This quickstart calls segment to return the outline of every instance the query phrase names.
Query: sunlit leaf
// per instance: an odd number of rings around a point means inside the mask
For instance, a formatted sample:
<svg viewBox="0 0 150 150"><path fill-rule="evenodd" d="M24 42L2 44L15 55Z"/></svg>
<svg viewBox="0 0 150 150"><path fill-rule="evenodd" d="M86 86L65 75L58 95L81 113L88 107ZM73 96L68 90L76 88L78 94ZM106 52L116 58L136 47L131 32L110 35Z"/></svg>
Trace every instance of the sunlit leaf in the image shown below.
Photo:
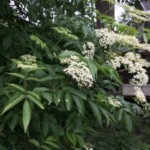
<svg viewBox="0 0 150 150"><path fill-rule="evenodd" d="M25 133L27 129L31 119L32 111L30 104L27 100L26 100L23 105L23 115L22 119L24 128Z"/></svg>
<svg viewBox="0 0 150 150"><path fill-rule="evenodd" d="M35 139L31 139L27 141L30 141L28 142L34 145L36 147L40 147L40 143L36 140Z"/></svg>
<svg viewBox="0 0 150 150"><path fill-rule="evenodd" d="M23 88L24 87L16 84L9 84L7 85L15 89L16 90L20 91L21 92L25 92L25 89Z"/></svg>
<svg viewBox="0 0 150 150"><path fill-rule="evenodd" d="M12 108L23 100L25 96L21 94L17 97L19 98L16 98L8 102L5 106L1 114L3 114L8 111L8 110Z"/></svg>
<svg viewBox="0 0 150 150"><path fill-rule="evenodd" d="M38 100L40 99L37 99L33 96L29 94L26 96L30 101L31 101L36 104L39 108L44 109L44 106L42 105L41 101Z"/></svg>
<svg viewBox="0 0 150 150"><path fill-rule="evenodd" d="M77 142L77 138L75 134L70 132L68 132L67 135L67 137L71 143L75 146Z"/></svg>
<svg viewBox="0 0 150 150"><path fill-rule="evenodd" d="M21 79L25 79L25 76L21 74L17 73L7 73L10 75L17 77Z"/></svg>
<svg viewBox="0 0 150 150"><path fill-rule="evenodd" d="M70 57L72 55L80 56L80 54L74 51L66 51L62 52L59 56L61 58L66 57Z"/></svg>

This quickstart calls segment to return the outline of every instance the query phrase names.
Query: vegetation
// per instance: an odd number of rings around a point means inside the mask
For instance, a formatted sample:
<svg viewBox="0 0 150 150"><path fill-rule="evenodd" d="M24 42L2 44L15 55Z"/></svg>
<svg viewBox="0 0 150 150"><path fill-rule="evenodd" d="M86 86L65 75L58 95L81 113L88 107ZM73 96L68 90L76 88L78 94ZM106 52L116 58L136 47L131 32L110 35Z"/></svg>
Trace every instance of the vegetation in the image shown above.
<svg viewBox="0 0 150 150"><path fill-rule="evenodd" d="M0 150L58 150L73 150L110 149L115 150L132 149L147 150L150 148L149 137L149 105L148 101L141 99L137 96L134 100L127 100L121 95L111 94L116 91L122 83L122 78L118 72L120 72L125 69L134 76L135 73L139 74L141 70L146 74L143 74L147 77L146 67L149 67L149 63L139 57L138 50L149 51L149 44L141 43L141 41L148 43L150 38L150 31L145 29L139 42L138 38L141 33L134 27L116 23L113 19L102 14L96 10L95 5L96 1L92 0L31 0L15 0L13 1L5 0L0 1L0 61L0 115ZM142 64L140 71L131 72L128 64L123 64L120 58L124 58L128 52ZM96 17L101 20L105 29L95 30L96 26ZM114 66L117 57L119 57L120 68ZM130 63L134 64L135 60L128 59ZM142 82L139 78L136 83ZM133 131L134 138L130 137ZM118 38L124 36L123 40Z"/></svg>

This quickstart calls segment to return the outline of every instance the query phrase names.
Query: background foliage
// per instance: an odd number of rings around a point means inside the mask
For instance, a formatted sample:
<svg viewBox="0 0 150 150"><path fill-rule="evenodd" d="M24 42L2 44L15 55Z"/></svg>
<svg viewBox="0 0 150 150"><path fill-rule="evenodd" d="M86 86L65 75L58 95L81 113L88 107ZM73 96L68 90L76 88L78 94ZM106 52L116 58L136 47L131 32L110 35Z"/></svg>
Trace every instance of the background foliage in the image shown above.
<svg viewBox="0 0 150 150"><path fill-rule="evenodd" d="M95 9L95 0L42 0L14 0L13 2L5 0L1 0L0 5L0 71L0 110L1 114L0 119L0 150L30 150L38 149L51 150L59 149L64 150L85 149L86 143L91 143L94 149L131 149L148 150L150 146L149 140L139 140L142 138L149 139L149 135L147 131L149 130L148 121L138 123L137 119L134 124L138 127L133 132L133 139L129 133L132 129L133 120L141 109L136 103L126 101L121 95L116 98L123 104L121 108L116 108L108 104L108 93L116 90L122 82L117 72L112 68L105 65L105 61L109 59L104 50L98 43L98 39L95 37L94 30L96 26L95 13L100 16L104 25L111 29L117 26L120 32L135 35L139 33L136 28L123 25L117 25L113 19L98 13ZM69 56L71 55L78 55L83 62L87 64L93 77L94 81L93 87L89 88L79 88L75 82L62 71L67 66L60 64L60 58ZM27 54L36 56L38 67L30 70L18 68L17 63L21 56ZM96 44L96 53L93 60L88 60L82 56L83 46L88 40ZM139 137L136 132L139 128L141 132ZM144 131L142 125L146 126ZM31 62L30 66L34 65ZM129 147L129 140L131 145ZM67 48L68 52L65 51Z"/></svg>

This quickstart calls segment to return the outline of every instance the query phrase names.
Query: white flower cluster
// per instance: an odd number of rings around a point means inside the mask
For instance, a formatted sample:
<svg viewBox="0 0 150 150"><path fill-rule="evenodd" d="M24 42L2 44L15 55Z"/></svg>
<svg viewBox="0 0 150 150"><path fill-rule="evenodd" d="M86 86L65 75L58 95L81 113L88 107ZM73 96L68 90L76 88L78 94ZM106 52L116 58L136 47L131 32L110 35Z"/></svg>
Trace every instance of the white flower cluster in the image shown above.
<svg viewBox="0 0 150 150"><path fill-rule="evenodd" d="M129 52L125 54L123 58L123 56L118 56L115 54L113 54L113 59L112 59L107 63L110 65L115 69L120 68L122 64L123 65L124 65L126 69L127 69L129 73L131 73L135 74L131 80L130 79L130 83L134 85L141 86L146 85L149 79L147 74L146 73L146 69L144 69L150 67L150 63L146 61L147 60L141 58L140 54L136 54L132 52Z"/></svg>
<svg viewBox="0 0 150 150"><path fill-rule="evenodd" d="M86 64L87 63L81 62L72 62L65 70L64 68L64 72L69 75L77 82L79 87L88 87L88 88L92 86L93 84L93 79L89 69Z"/></svg>
<svg viewBox="0 0 150 150"><path fill-rule="evenodd" d="M150 63L148 62L144 59L143 60L139 54L136 54L132 52L129 52L125 54L124 57L120 56L118 56L115 54L113 54L114 58L111 60L110 60L109 64L110 64L116 69L121 67L121 65L124 65L126 69L127 69L129 73L131 73L135 74L131 80L130 79L130 83L134 85L135 86L142 86L147 84L149 79L147 73L146 75L146 71L144 67L150 67ZM146 99L144 94L139 87L134 87L135 91L136 99L138 103L142 103L146 102Z"/></svg>
<svg viewBox="0 0 150 150"><path fill-rule="evenodd" d="M36 69L38 67L36 63L36 57L34 56L32 56L28 54L22 56L21 55L20 60L16 61L17 63L17 68L21 68L21 69L29 71L29 70Z"/></svg>
<svg viewBox="0 0 150 150"><path fill-rule="evenodd" d="M136 98L137 102L143 104L141 103L146 103L147 102L144 94L139 87L134 87L135 91Z"/></svg>
<svg viewBox="0 0 150 150"><path fill-rule="evenodd" d="M121 56L117 56L117 54L116 53L112 53L111 55L113 59L110 60L106 62L107 64L111 66L115 69L122 67L121 66L121 61L120 61L122 57Z"/></svg>
<svg viewBox="0 0 150 150"><path fill-rule="evenodd" d="M119 34L116 33L112 31L110 31L106 28L101 28L103 29L96 29L95 31L96 37L100 38L99 39L99 42L100 46L104 47L105 48L106 48L113 45L117 43L121 45L126 45L126 44L138 49L150 51L150 45L148 44L143 44L139 43L139 40L134 36Z"/></svg>
<svg viewBox="0 0 150 150"><path fill-rule="evenodd" d="M88 142L85 146L84 144L84 149L87 150L93 150L93 146L89 143Z"/></svg>
<svg viewBox="0 0 150 150"><path fill-rule="evenodd" d="M78 62L79 61L79 57L77 56L69 56L71 57L60 58L60 63L63 64L70 64L74 62Z"/></svg>
<svg viewBox="0 0 150 150"><path fill-rule="evenodd" d="M87 43L83 45L83 49L84 49L82 52L82 54L86 57L84 58L93 59L95 52L95 45L91 42L87 42Z"/></svg>
<svg viewBox="0 0 150 150"><path fill-rule="evenodd" d="M148 82L149 78L147 74L144 72L137 72L137 74L133 76L133 77L130 81L130 83L134 85L143 86L144 85L145 86Z"/></svg>
<svg viewBox="0 0 150 150"><path fill-rule="evenodd" d="M93 78L89 69L86 63L82 62L79 62L80 58L79 60L79 57L75 56L71 56L66 58L61 58L60 60L61 64L66 64L70 65L68 67L64 69L64 72L69 75L77 82L79 87L86 87L88 88L92 86L93 84Z"/></svg>
<svg viewBox="0 0 150 150"><path fill-rule="evenodd" d="M133 19L134 21L139 22L144 21L144 22L148 21L148 19L142 16L138 15L134 13L129 13L129 14Z"/></svg>
<svg viewBox="0 0 150 150"><path fill-rule="evenodd" d="M116 43L116 41L114 37L115 33L114 35L114 32L111 31L110 33L107 28L103 28L101 29L96 29L95 31L96 37L100 38L99 39L99 43L102 47L107 48L109 46L111 46Z"/></svg>
<svg viewBox="0 0 150 150"><path fill-rule="evenodd" d="M150 44L143 44L139 43L137 47L140 49L148 51L150 51Z"/></svg>
<svg viewBox="0 0 150 150"><path fill-rule="evenodd" d="M122 103L118 100L115 98L111 96L109 96L108 99L108 103L113 106L116 107L121 107L122 105Z"/></svg>
<svg viewBox="0 0 150 150"><path fill-rule="evenodd" d="M143 21L146 22L144 21L149 21L150 13L146 11L143 11L139 10L132 6L126 5L122 5L127 14L129 14L132 18L133 21L139 22Z"/></svg>
<svg viewBox="0 0 150 150"><path fill-rule="evenodd" d="M21 56L20 58L27 63L34 62L36 62L36 57L34 56L32 56L28 54Z"/></svg>

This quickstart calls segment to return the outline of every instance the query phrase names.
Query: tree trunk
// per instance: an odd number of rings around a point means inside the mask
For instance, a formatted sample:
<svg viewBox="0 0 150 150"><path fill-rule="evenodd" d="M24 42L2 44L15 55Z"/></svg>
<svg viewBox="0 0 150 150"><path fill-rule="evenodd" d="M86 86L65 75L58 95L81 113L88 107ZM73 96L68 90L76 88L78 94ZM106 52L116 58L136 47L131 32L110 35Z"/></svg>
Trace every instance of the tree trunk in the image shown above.
<svg viewBox="0 0 150 150"><path fill-rule="evenodd" d="M102 0L97 0L96 5L96 9L101 13L105 15L107 15L113 17L114 17L114 8L113 4L107 3L109 2L105 2ZM103 24L102 24L100 19L98 17L97 20L97 28L103 27Z"/></svg>

